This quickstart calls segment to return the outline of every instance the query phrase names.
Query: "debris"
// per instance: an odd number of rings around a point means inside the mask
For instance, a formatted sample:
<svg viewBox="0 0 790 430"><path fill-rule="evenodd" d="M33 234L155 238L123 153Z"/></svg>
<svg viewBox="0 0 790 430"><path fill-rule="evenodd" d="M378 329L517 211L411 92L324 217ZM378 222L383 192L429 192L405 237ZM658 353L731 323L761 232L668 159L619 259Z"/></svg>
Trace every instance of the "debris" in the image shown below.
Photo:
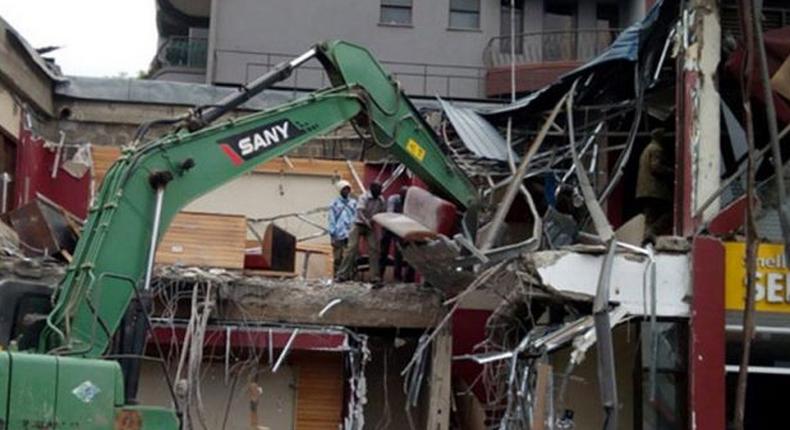
<svg viewBox="0 0 790 430"><path fill-rule="evenodd" d="M277 360L272 368L272 373L276 373L279 368L283 362L299 332L299 330L297 327L291 334L286 344L283 348Z"/></svg>
<svg viewBox="0 0 790 430"><path fill-rule="evenodd" d="M338 299L334 299L328 303L327 304L319 313L317 316L322 317L330 310L335 306L341 303L343 299L336 298Z"/></svg>
<svg viewBox="0 0 790 430"><path fill-rule="evenodd" d="M9 247L13 249L19 249L19 237L15 230L10 227L4 222L0 220L0 245L4 248Z"/></svg>
<svg viewBox="0 0 790 430"><path fill-rule="evenodd" d="M467 430L486 430L485 422L486 414L485 410L478 398L474 395L466 384L460 379L454 379L453 386L455 409L455 416L460 428Z"/></svg>
<svg viewBox="0 0 790 430"><path fill-rule="evenodd" d="M639 214L628 221L615 231L615 237L617 241L626 243L635 246L641 246L645 237L645 214Z"/></svg>
<svg viewBox="0 0 790 430"><path fill-rule="evenodd" d="M659 236L656 241L655 248L657 252L663 252L688 253L691 249L691 245L686 238L678 236Z"/></svg>
<svg viewBox="0 0 790 430"><path fill-rule="evenodd" d="M93 165L91 145L89 144L85 144L78 147L76 151L72 157L64 162L62 166L63 169L72 176L76 178L82 178L88 171L92 169Z"/></svg>
<svg viewBox="0 0 790 430"><path fill-rule="evenodd" d="M597 340L598 374L598 382L600 390L601 400L605 415L604 430L616 430L618 419L617 415L618 400L615 376L615 361L611 331L611 323L609 317L609 293L616 243L615 239L609 239L608 251L602 265L598 287L593 306L595 330Z"/></svg>
<svg viewBox="0 0 790 430"><path fill-rule="evenodd" d="M527 172L527 168L532 157L541 145L567 97L567 94L557 103L548 118L544 123L537 137L532 144L528 152L523 158L517 170L509 179L508 187L504 196L498 204L496 213L492 221L486 228L485 236L481 239L479 248L484 252L494 247L500 233L502 225L516 195L520 190L522 186L522 181Z"/></svg>
<svg viewBox="0 0 790 430"><path fill-rule="evenodd" d="M57 177L57 173L60 166L60 162L62 154L64 142L65 142L65 133L62 131L60 131L60 139L58 143L54 145L55 156L52 168L51 178L54 179Z"/></svg>
<svg viewBox="0 0 790 430"><path fill-rule="evenodd" d="M35 200L10 212L3 214L0 218L17 233L22 252L29 256L47 256L58 255L62 250L66 250L69 254L73 253L78 238L78 234L71 219L77 218L69 214L62 208L41 198L36 198Z"/></svg>

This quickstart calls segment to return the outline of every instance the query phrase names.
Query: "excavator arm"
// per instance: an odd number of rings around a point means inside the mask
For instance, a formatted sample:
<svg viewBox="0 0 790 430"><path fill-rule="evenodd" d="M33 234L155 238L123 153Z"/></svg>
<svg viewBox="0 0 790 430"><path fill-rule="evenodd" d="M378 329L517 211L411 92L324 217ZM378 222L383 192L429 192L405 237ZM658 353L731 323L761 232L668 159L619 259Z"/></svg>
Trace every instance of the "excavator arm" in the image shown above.
<svg viewBox="0 0 790 430"><path fill-rule="evenodd" d="M91 208L85 228L65 277L60 284L55 306L40 337L39 352L99 358L105 351L135 293L148 287L156 244L175 215L191 201L252 169L350 121L369 132L376 143L386 148L437 193L463 207L471 206L477 198L475 189L466 177L444 153L434 133L395 82L364 48L342 41L321 43L304 55L275 69L228 99L205 111L199 111L181 123L181 130L144 145L127 149L109 171ZM272 84L287 77L291 70L314 55L325 67L333 86L282 106L212 126L213 121Z"/></svg>
<svg viewBox="0 0 790 430"><path fill-rule="evenodd" d="M139 136L106 174L67 271L58 288L54 306L38 338L38 354L29 352L0 351L0 428L75 428L95 430L118 428L174 430L180 426L175 410L127 404L130 395L124 389L123 375L117 362L101 359L135 295L144 304L151 278L156 245L174 217L187 203L250 170L350 121L367 132L439 194L465 208L476 202L476 189L444 153L434 133L391 78L364 48L340 41L320 44L301 56L279 66L213 107L197 110L187 117L159 123L176 123L176 131L143 145ZM295 67L314 57L324 64L333 86L282 106L212 126L213 122L264 89L286 78Z"/></svg>

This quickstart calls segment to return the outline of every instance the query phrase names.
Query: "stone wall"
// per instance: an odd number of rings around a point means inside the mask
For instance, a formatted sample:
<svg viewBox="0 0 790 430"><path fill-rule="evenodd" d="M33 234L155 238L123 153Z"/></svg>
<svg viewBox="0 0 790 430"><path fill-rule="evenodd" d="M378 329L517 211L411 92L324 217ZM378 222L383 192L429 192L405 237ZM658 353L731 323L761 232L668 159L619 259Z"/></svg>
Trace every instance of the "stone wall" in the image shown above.
<svg viewBox="0 0 790 430"><path fill-rule="evenodd" d="M139 125L147 121L164 118L172 118L187 112L187 107L124 103L126 104L90 101L60 100L55 104L59 119L39 124L37 132L51 141L57 140L60 131L66 132L66 142L76 144L87 142L96 145L121 146L130 143ZM350 125L346 125L330 134L314 140L292 151L289 155L294 157L359 160L363 153L362 141ZM173 130L168 126L154 126L147 134L147 138L155 138ZM251 111L236 111L231 116L238 117L251 114ZM371 151L369 147L365 157L381 155L380 151Z"/></svg>

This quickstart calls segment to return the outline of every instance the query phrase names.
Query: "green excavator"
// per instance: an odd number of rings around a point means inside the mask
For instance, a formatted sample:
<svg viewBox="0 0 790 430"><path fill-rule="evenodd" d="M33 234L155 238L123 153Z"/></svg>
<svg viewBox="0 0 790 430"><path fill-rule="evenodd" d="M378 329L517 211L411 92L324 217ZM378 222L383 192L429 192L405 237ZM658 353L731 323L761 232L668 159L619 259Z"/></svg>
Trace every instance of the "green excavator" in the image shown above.
<svg viewBox="0 0 790 430"><path fill-rule="evenodd" d="M262 164L348 122L365 131L439 195L465 209L477 201L476 189L445 152L437 137L394 80L365 48L339 40L320 43L304 54L278 66L219 103L176 120L158 122L172 124L173 132L143 144L145 132L150 124L142 127L134 141L108 172L95 199L72 259L50 302L51 287L8 280L0 283L0 343L7 346L0 354L0 429L178 429L182 424L176 410L130 403L121 366L108 355L108 348L133 301L145 304L150 290L155 246L175 215L189 202ZM279 107L212 125L220 117L291 74L293 69L315 57L325 68L332 86Z"/></svg>

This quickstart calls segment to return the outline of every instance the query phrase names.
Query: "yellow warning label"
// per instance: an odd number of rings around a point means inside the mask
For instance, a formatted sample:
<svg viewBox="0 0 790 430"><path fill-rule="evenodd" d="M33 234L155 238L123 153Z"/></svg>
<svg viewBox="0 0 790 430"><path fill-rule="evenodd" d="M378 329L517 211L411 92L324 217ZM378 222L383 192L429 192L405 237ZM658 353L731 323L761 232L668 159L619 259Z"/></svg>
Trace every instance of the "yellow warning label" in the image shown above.
<svg viewBox="0 0 790 430"><path fill-rule="evenodd" d="M426 153L425 149L418 144L414 139L409 139L406 144L406 151L411 155L417 160L421 162L424 160Z"/></svg>

